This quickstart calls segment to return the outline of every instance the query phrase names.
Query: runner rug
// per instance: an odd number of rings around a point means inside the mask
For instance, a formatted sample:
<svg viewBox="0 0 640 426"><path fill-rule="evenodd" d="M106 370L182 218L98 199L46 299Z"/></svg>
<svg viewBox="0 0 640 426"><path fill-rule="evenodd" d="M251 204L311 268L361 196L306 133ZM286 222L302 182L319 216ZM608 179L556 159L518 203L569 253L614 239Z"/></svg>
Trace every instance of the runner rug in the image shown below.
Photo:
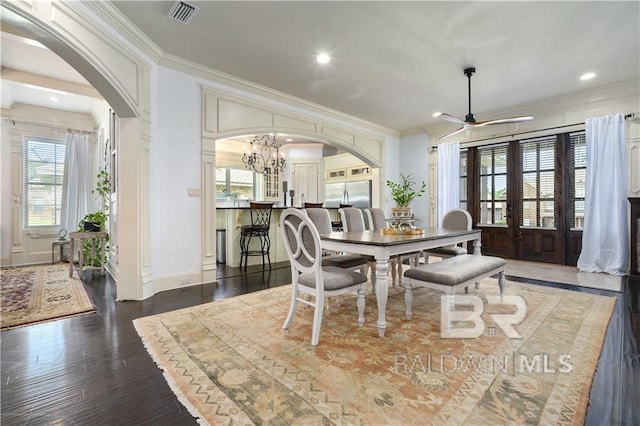
<svg viewBox="0 0 640 426"><path fill-rule="evenodd" d="M0 274L0 324L2 330L94 312L95 308L80 279L69 277L69 264L57 264L1 269Z"/></svg>
<svg viewBox="0 0 640 426"><path fill-rule="evenodd" d="M310 346L313 309L301 303L289 331L281 330L290 300L290 285L135 320L135 326L150 353L179 399L202 424L365 424L376 425L473 424L583 424L591 386L615 298L508 281L505 304L496 303L497 280L484 280L465 305L454 306L456 311L470 309L472 322L452 323L454 329L466 328L467 338L442 338L441 333L441 293L425 289L414 290L413 320L406 321L403 291L390 287L387 311L388 327L384 338L376 337L377 309L373 295L367 297L365 326L358 328L355 297L344 296L325 313L318 347ZM512 323L515 334L507 335L508 323Z"/></svg>

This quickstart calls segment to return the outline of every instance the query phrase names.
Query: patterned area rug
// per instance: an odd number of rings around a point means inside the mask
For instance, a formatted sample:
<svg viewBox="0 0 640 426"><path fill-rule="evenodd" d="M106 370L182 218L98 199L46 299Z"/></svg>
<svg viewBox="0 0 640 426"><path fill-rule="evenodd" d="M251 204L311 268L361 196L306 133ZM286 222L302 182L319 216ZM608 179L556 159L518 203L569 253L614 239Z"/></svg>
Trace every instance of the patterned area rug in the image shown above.
<svg viewBox="0 0 640 426"><path fill-rule="evenodd" d="M526 315L519 322L506 315L518 313L516 305L497 305L490 296L498 294L496 280L488 279L472 292L482 303L474 311L483 315L469 321L453 323L456 329L484 322L485 328L477 338L441 338L440 293L426 289L415 290L412 321L405 320L404 292L390 287L387 311L388 326L385 338L378 338L376 331L377 310L374 296L367 296L365 327L357 327L355 297L344 296L325 313L318 347L310 346L313 309L301 304L289 330L280 330L288 309L291 286L276 288L181 310L138 319L133 322L145 345L178 397L202 424L369 424L373 425L460 424L583 424L592 381L615 299L562 289L508 282L506 294L524 298ZM505 321L513 324L519 338L509 338L503 329ZM471 310L471 304L455 307L456 311Z"/></svg>
<svg viewBox="0 0 640 426"><path fill-rule="evenodd" d="M77 278L70 278L68 264L56 264L4 269L0 270L0 322L2 330L88 313L95 312L95 308L87 293L81 280Z"/></svg>

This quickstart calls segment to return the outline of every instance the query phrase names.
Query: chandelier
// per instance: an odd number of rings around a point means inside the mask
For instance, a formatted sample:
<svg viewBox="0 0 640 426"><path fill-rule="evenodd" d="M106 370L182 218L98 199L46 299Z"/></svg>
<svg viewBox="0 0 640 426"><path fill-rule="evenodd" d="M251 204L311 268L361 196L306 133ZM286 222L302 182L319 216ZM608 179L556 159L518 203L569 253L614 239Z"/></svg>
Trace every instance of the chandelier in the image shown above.
<svg viewBox="0 0 640 426"><path fill-rule="evenodd" d="M275 135L271 134L261 136L257 134L251 142L249 152L244 152L242 158L243 162L248 169L253 169L255 172L265 174L277 174L283 171L286 165L284 154L280 155L280 151L281 145L277 143Z"/></svg>

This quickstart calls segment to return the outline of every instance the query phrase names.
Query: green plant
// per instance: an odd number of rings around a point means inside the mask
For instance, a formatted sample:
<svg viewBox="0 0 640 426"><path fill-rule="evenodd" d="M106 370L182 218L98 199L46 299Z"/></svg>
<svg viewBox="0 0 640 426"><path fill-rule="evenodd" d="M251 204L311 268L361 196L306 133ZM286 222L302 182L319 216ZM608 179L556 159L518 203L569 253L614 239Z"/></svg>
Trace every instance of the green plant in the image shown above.
<svg viewBox="0 0 640 426"><path fill-rule="evenodd" d="M423 181L419 189L413 189L416 183L412 178L412 174L405 176L400 173L401 180L400 182L396 182L388 180L386 182L387 186L390 188L392 197L396 203L397 207L408 207L409 205L415 198L420 196L426 192L426 183Z"/></svg>
<svg viewBox="0 0 640 426"><path fill-rule="evenodd" d="M98 227L100 232L106 232L109 215L109 211L111 190L110 176L108 172L103 169L97 175L96 189L92 190L92 194L98 194L100 198L100 210L86 214L80 221L78 225L78 232L85 232L85 223L93 223ZM99 267L108 260L106 254L103 260L101 257L101 252L98 241L93 239L88 239L83 241L83 252L84 266L92 266ZM109 235L107 232L105 240L108 248Z"/></svg>

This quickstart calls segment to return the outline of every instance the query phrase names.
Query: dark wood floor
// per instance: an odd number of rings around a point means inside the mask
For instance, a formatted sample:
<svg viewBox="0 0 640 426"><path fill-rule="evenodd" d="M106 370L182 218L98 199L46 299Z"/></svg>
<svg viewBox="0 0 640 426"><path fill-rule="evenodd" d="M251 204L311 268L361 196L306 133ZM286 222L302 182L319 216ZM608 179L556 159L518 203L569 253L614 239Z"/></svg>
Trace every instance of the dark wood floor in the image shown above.
<svg viewBox="0 0 640 426"><path fill-rule="evenodd" d="M146 352L132 324L132 320L144 316L209 302L290 282L290 269L283 264L275 265L273 271L241 273L237 268L220 268L218 284L208 284L160 293L142 302L115 302L115 284L107 277L92 277L85 275L86 285L97 307L98 313L1 332L1 402L0 421L2 425L181 425L196 424L195 420L177 400L157 367ZM534 284L561 287L579 291L615 296L617 300L615 312L609 326L602 354L594 381L587 416L587 425L640 425L640 355L638 344L640 340L640 281L627 282L623 293L616 293L510 277Z"/></svg>

